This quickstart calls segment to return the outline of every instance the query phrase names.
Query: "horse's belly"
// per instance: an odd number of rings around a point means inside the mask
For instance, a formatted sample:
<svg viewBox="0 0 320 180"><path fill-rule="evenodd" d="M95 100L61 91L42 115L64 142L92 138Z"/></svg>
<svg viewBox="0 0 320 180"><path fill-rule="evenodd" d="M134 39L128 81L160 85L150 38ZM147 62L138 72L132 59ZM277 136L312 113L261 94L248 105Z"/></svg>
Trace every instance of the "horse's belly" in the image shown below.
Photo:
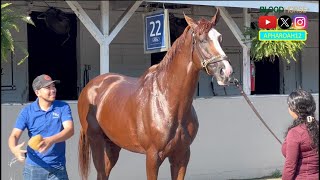
<svg viewBox="0 0 320 180"><path fill-rule="evenodd" d="M133 93L137 87L136 78L127 77L113 74L109 74L102 79L100 84L96 83L99 85L99 89L93 89L87 94L94 94L92 102L96 103L96 111L94 111L95 117L99 125L108 138L116 144L121 147L127 149L131 151L140 152L142 151L140 146L135 135L136 131L134 127L132 127L134 124L131 112L135 112L133 106L129 104L132 103L132 99Z"/></svg>
<svg viewBox="0 0 320 180"><path fill-rule="evenodd" d="M114 108L115 105L109 105L103 109L106 109L100 113L102 113L98 120L100 126L109 139L120 147L130 151L140 153L144 153L144 149L141 146L139 140L138 142L137 133L137 129L135 126L135 118L133 118L131 113L129 109L124 106L121 108L120 106L118 109Z"/></svg>

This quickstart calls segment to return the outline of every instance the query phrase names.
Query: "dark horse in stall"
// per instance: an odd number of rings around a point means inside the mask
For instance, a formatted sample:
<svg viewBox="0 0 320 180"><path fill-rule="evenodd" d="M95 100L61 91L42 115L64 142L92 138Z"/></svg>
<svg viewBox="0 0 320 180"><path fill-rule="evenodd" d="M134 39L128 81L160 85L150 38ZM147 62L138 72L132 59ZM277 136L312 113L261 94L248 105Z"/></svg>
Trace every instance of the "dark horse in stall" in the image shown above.
<svg viewBox="0 0 320 180"><path fill-rule="evenodd" d="M199 127L197 116L192 103L198 80L200 70L205 70L208 75L213 75L221 86L229 84L232 68L225 54L220 45L222 39L221 34L214 29L219 16L219 9L215 15L210 21L202 19L197 22L185 15L188 25L181 36L177 39L159 64L151 66L141 77L135 78L113 73L108 73L98 76L90 81L82 91L78 101L78 109L81 126L79 145L79 168L82 179L87 179L88 175L91 149L94 165L97 171L97 179L102 180L108 179L111 171L118 159L121 148L138 153L146 154L146 171L148 180L156 180L158 176L158 169L167 156L171 166L171 177L175 180L183 180L185 175L190 156L190 146L196 135Z"/></svg>

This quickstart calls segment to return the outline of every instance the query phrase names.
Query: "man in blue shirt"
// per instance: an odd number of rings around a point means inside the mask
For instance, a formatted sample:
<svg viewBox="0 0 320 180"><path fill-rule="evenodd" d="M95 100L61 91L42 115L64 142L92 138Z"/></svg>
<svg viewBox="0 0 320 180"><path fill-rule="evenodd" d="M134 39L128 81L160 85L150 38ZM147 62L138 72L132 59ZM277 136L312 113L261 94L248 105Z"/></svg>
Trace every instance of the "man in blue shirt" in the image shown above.
<svg viewBox="0 0 320 180"><path fill-rule="evenodd" d="M8 140L9 147L11 151L20 162L25 162L23 174L24 180L30 180L34 179L43 180L68 180L68 174L67 176L65 153L66 146L65 141L71 137L74 133L73 120L70 107L67 103L56 100L56 91L55 84L58 80L52 80L50 76L44 74L35 78L32 85L35 93L38 98L32 103L23 108L18 117L16 123ZM26 151L22 149L25 142L18 144L18 142L23 132L27 127L28 134L30 138L40 134L43 138L37 147L40 149L35 150L28 146Z"/></svg>

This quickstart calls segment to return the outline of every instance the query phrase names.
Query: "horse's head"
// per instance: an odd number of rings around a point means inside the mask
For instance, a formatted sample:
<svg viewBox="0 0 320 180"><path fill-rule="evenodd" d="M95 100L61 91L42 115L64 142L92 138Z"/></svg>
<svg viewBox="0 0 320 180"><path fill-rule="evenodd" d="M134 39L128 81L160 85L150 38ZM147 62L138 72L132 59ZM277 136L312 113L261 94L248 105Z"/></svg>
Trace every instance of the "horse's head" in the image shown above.
<svg viewBox="0 0 320 180"><path fill-rule="evenodd" d="M229 84L230 78L233 71L231 66L226 55L222 49L220 44L222 40L222 36L214 27L218 21L219 15L219 8L214 16L210 21L202 19L196 22L191 18L185 15L185 18L192 31L193 41L193 51L197 54L197 58L193 58L194 63L201 68L203 68L208 74L214 76L217 80L218 85L225 85Z"/></svg>

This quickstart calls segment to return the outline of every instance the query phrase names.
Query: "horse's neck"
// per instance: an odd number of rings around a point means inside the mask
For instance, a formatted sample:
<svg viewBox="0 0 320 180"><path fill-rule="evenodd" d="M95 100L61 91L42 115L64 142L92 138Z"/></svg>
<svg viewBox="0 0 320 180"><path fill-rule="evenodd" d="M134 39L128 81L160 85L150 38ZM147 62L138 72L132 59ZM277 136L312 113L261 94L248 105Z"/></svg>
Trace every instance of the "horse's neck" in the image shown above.
<svg viewBox="0 0 320 180"><path fill-rule="evenodd" d="M157 79L156 80L158 85L161 92L165 93L167 97L173 98L177 98L177 101L187 106L191 106L191 105L197 84L200 70L196 68L192 60L192 43L191 37L187 37L184 42L180 45L179 49L177 49L175 55L174 53L170 62L160 62L168 64L163 68L159 68L160 70L156 72ZM163 60L168 60L167 58ZM164 64L160 64L160 66Z"/></svg>

